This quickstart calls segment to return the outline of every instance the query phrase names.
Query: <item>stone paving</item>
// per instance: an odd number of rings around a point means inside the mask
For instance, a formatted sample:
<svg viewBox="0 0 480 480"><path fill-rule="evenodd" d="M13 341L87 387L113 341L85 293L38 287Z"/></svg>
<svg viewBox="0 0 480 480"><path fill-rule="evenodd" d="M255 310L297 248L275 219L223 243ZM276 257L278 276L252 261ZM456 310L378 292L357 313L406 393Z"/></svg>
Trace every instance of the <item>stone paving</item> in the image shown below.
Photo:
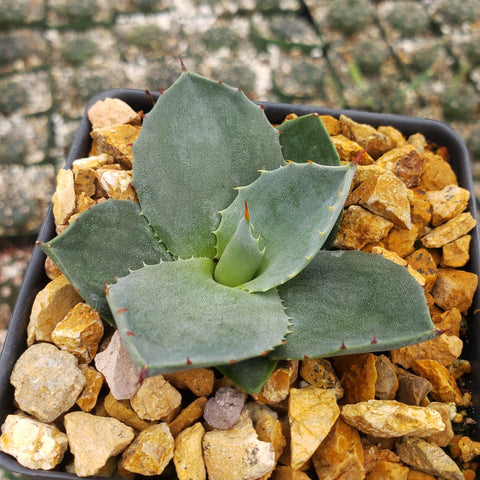
<svg viewBox="0 0 480 480"><path fill-rule="evenodd" d="M63 164L87 100L98 92L115 87L127 87L154 90L167 88L180 74L178 55L182 56L189 70L241 87L251 99L278 101L396 113L438 119L450 123L465 140L470 151L478 198L480 191L480 0L421 0L415 1L357 0L0 0L0 329L8 322L22 273L54 186L55 171Z"/></svg>

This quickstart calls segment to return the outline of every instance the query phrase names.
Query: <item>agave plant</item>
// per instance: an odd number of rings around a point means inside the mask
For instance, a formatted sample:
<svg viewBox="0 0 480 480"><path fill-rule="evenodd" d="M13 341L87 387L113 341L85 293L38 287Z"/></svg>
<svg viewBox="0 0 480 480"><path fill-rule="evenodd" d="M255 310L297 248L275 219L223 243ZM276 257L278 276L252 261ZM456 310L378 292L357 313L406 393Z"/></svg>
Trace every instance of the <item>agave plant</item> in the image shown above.
<svg viewBox="0 0 480 480"><path fill-rule="evenodd" d="M133 146L133 184L140 202L109 200L95 205L78 217L63 233L41 246L91 306L99 311L105 320L116 326L134 362L149 375L213 365L247 391L257 393L280 359L297 359L390 349L431 339L435 334L422 288L404 268L380 256L363 252L327 250L329 236L334 235L356 167L355 163L342 165L318 114L309 115L285 122L277 129L269 123L261 107L254 104L239 90L183 70L178 80L164 92L145 118L140 134Z"/></svg>

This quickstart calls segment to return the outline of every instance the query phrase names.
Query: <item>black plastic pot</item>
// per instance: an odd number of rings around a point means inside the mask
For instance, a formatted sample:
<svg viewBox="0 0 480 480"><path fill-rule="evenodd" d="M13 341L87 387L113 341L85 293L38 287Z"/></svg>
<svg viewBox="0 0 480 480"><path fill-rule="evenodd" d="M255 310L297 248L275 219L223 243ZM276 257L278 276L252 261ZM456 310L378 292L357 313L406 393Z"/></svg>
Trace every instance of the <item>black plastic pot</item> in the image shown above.
<svg viewBox="0 0 480 480"><path fill-rule="evenodd" d="M477 219L477 211L473 189L473 183L468 152L461 138L449 126L436 121L403 116L306 106L272 103L263 103L265 113L272 123L280 123L286 115L293 112L300 115L316 112L322 115L327 114L336 117L343 113L358 122L367 123L375 127L382 125L391 125L407 136L419 132L432 142L447 147L460 186L469 190L471 194L469 211ZM45 256L38 247L35 247L18 297L0 359L0 425L4 422L7 415L15 411L13 400L13 388L10 384L10 376L16 361L26 348L27 327L31 308L36 295L46 284L48 280L44 271ZM142 90L114 89L103 93L93 98L87 106L79 128L72 145L66 164L69 168L75 159L88 156L91 144L90 133L91 126L86 113L89 107L99 100L108 97L114 97L124 100L137 111L149 111L153 105L151 100ZM463 338L465 344L463 357L471 361L472 373L469 378L473 405L472 418L480 424L480 350L476 348L480 343L480 296L477 290L468 318L468 326L467 337ZM53 478L71 480L79 478L72 474L56 471L31 470L22 466L12 457L0 452L0 465L6 469L33 478ZM464 268L480 275L480 249L478 231L476 227L472 232L470 263ZM56 236L51 206L39 233L38 240L45 242ZM473 433L476 439L480 441L480 429Z"/></svg>

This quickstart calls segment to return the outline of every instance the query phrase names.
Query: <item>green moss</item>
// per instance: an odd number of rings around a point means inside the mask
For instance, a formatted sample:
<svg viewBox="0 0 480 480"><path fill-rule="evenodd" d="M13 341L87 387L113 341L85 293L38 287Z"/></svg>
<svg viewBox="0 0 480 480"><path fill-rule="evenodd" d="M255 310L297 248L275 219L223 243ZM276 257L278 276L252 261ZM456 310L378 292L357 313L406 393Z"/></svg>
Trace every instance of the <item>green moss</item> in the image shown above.
<svg viewBox="0 0 480 480"><path fill-rule="evenodd" d="M141 49L151 51L160 51L162 48L166 34L161 28L153 24L149 24L147 25L139 25L133 28L127 35L127 40L133 45Z"/></svg>
<svg viewBox="0 0 480 480"><path fill-rule="evenodd" d="M93 41L89 39L85 38L79 38L68 42L63 46L62 51L62 55L66 62L74 66L82 64L86 62L97 53L98 49L97 44Z"/></svg>
<svg viewBox="0 0 480 480"><path fill-rule="evenodd" d="M388 46L379 40L365 40L354 44L351 53L353 59L364 74L373 74L378 73L382 65L387 59L389 56Z"/></svg>
<svg viewBox="0 0 480 480"><path fill-rule="evenodd" d="M445 118L450 121L461 120L469 120L474 116L479 104L478 93L469 84L456 84L448 87L442 94L439 99Z"/></svg>
<svg viewBox="0 0 480 480"><path fill-rule="evenodd" d="M345 33L351 33L363 30L368 25L372 19L369 7L369 2L365 0L334 0L330 5L328 12L328 19L331 26Z"/></svg>
<svg viewBox="0 0 480 480"><path fill-rule="evenodd" d="M391 27L406 36L413 36L419 33L424 33L426 29L428 29L430 19L428 13L423 5L417 2L411 1L399 1L401 2L396 2L391 11L387 15L387 20Z"/></svg>
<svg viewBox="0 0 480 480"><path fill-rule="evenodd" d="M27 94L22 84L9 78L0 79L0 114L8 115L14 112L25 104Z"/></svg>

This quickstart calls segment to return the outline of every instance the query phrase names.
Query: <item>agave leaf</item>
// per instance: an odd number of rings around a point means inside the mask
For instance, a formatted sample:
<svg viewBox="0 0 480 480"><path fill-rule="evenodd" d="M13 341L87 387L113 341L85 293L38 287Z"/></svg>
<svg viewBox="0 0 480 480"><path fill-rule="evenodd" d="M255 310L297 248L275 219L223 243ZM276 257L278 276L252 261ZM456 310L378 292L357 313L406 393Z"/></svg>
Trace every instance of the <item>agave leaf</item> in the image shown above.
<svg viewBox="0 0 480 480"><path fill-rule="evenodd" d="M278 363L278 360L273 360L265 356L256 357L232 364L219 366L216 368L236 385L250 394L254 394L259 392L274 370Z"/></svg>
<svg viewBox="0 0 480 480"><path fill-rule="evenodd" d="M147 366L150 374L162 373L196 367L221 365L257 356L281 343L288 330L289 322L276 290L261 294L250 294L242 290L221 285L213 279L214 260L206 258L192 258L143 267L130 273L109 287L108 302L112 310L121 336L134 362L140 367Z"/></svg>
<svg viewBox="0 0 480 480"><path fill-rule="evenodd" d="M339 156L321 119L318 114L313 113L289 120L276 127L281 132L280 139L284 158L291 161L300 163L310 161L325 165L337 166L341 164Z"/></svg>
<svg viewBox="0 0 480 480"><path fill-rule="evenodd" d="M238 286L249 291L266 291L289 280L304 268L325 242L343 207L355 169L352 165L336 167L319 165L314 163L291 163L274 171L265 172L252 184L238 189L238 195L234 202L225 210L221 212L222 220L216 233L218 241L217 246L218 254L220 258L244 212L244 202L248 203L251 220L263 242L265 253L255 276L252 280Z"/></svg>
<svg viewBox="0 0 480 480"><path fill-rule="evenodd" d="M262 109L252 103L241 91L194 74L183 73L177 81L161 95L151 112L147 114L139 136L133 146L133 183L144 213L161 239L176 256L187 259L192 256L213 258L215 254L215 238L212 232L217 228L219 220L218 211L231 203L235 196L234 188L239 185L249 184L258 177L260 169L272 170L284 164L278 137L278 132L267 120Z"/></svg>
<svg viewBox="0 0 480 480"><path fill-rule="evenodd" d="M292 331L285 344L275 349L269 356L280 359L300 359L306 357L322 357L353 353L389 350L431 339L436 335L422 288L408 272L406 268L375 254L358 251L327 251L321 250L307 268L291 281L279 288L280 295L292 320Z"/></svg>
<svg viewBox="0 0 480 480"><path fill-rule="evenodd" d="M139 206L131 201L108 200L93 206L85 211L64 231L49 242L41 244L40 247L54 262L78 291L82 297L92 308L97 309L105 320L112 324L113 318L105 298L105 284L114 281L115 277L127 275L130 269L140 268L144 263L155 264L162 260L167 261L171 258L165 248L155 236L146 219L141 215Z"/></svg>

